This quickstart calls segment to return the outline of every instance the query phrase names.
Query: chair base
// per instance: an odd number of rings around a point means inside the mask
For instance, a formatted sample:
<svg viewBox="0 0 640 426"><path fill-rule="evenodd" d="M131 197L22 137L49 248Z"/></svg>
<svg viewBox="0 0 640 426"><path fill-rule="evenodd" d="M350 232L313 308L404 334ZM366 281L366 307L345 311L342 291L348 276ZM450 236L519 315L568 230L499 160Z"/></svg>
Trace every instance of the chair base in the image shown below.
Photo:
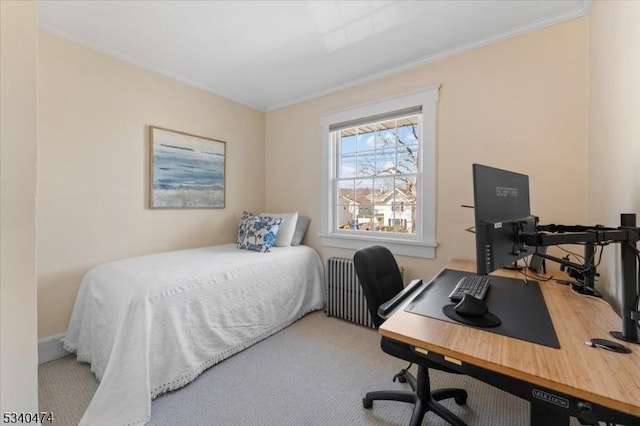
<svg viewBox="0 0 640 426"><path fill-rule="evenodd" d="M419 366L419 370L417 380L408 372L404 373L404 378L411 386L416 391L376 391L367 393L363 399L363 406L368 409L372 407L374 400L383 400L396 401L414 404L414 408L410 422L410 426L420 426L426 413L431 411L438 415L449 423L454 426L468 426L463 421L438 401L445 399L453 398L457 404L462 405L466 403L467 397L467 393L464 389L450 388L444 388L431 391L429 384L428 371L426 367Z"/></svg>

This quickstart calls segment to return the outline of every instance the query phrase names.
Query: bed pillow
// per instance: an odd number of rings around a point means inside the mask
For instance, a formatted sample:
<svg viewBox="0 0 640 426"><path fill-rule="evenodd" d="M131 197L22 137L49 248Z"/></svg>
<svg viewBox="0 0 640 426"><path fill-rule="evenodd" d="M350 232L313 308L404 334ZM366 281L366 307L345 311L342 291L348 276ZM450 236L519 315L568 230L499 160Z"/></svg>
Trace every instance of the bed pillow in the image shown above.
<svg viewBox="0 0 640 426"><path fill-rule="evenodd" d="M310 223L310 218L306 216L299 216L296 225L295 231L290 245L295 246L300 245L302 241Z"/></svg>
<svg viewBox="0 0 640 426"><path fill-rule="evenodd" d="M237 248L263 252L267 252L275 243L280 226L282 222L281 218L262 217L253 215L243 221L244 228L241 223L241 229L239 229L239 240L237 244Z"/></svg>
<svg viewBox="0 0 640 426"><path fill-rule="evenodd" d="M275 245L281 247L290 246L292 241L293 236L296 229L296 225L298 220L298 212L294 212L292 213L261 213L260 216L265 217L280 218L282 219L282 223L279 228Z"/></svg>
<svg viewBox="0 0 640 426"><path fill-rule="evenodd" d="M238 245L244 237L244 235L246 232L246 228L248 224L248 221L250 218L256 216L252 213L247 211L243 211L239 227L238 228L236 242Z"/></svg>

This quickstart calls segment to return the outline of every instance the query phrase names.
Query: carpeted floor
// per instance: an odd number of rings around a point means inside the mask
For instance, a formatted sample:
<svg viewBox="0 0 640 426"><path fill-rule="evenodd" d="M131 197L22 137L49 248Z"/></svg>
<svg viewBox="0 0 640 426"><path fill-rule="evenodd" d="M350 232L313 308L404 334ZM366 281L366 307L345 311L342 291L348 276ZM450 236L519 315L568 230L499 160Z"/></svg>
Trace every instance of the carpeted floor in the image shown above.
<svg viewBox="0 0 640 426"><path fill-rule="evenodd" d="M408 364L389 356L380 350L377 331L325 316L324 312L315 312L303 318L284 330L211 368L186 387L153 400L151 426L195 425L367 425L407 425L411 415L412 405L398 402L375 401L372 410L362 408L362 398L367 391L408 388L408 384L392 383L392 377ZM74 355L40 365L39 372L40 410L54 412L57 425L77 425L98 384L88 365L76 362ZM464 387L469 393L467 405L459 406L453 401L444 401L445 405L471 426L528 426L529 407L527 402L469 377L431 371L432 387ZM438 426L447 424L430 412L422 424Z"/></svg>

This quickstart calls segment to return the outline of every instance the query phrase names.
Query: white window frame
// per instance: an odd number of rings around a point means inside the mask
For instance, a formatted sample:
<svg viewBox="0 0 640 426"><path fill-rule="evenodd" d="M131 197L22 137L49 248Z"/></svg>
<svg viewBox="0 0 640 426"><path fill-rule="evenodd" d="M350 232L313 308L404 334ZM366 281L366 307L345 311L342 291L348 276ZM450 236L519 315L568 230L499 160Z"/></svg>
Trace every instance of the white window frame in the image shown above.
<svg viewBox="0 0 640 426"><path fill-rule="evenodd" d="M370 245L381 244L389 248L394 254L434 259L437 245L435 236L436 224L436 140L437 106L439 99L439 85L433 85L421 90L385 99L322 115L320 119L323 145L322 160L324 175L322 182L322 227L319 235L322 245L356 250ZM381 233L367 233L359 234L354 232L342 233L336 229L335 187L336 169L336 147L331 139L330 125L411 108L421 106L422 121L419 154L419 174L421 178L417 203L418 213L418 221L416 234L411 236L389 235L380 235Z"/></svg>

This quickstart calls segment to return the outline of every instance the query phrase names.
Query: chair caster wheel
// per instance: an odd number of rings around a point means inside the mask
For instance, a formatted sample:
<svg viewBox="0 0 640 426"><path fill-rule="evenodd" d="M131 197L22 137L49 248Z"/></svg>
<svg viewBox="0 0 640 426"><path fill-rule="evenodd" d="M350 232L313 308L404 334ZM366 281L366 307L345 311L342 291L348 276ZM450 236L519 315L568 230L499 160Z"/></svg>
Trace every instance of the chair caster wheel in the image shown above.
<svg viewBox="0 0 640 426"><path fill-rule="evenodd" d="M363 405L364 408L368 409L372 408L372 405L373 401L365 397L362 401Z"/></svg>
<svg viewBox="0 0 640 426"><path fill-rule="evenodd" d="M457 405L462 405L466 404L467 398L467 396L463 396L465 397L455 397L454 399Z"/></svg>
<svg viewBox="0 0 640 426"><path fill-rule="evenodd" d="M401 383L407 383L407 380L404 374L400 374L402 375L397 376L398 382Z"/></svg>

